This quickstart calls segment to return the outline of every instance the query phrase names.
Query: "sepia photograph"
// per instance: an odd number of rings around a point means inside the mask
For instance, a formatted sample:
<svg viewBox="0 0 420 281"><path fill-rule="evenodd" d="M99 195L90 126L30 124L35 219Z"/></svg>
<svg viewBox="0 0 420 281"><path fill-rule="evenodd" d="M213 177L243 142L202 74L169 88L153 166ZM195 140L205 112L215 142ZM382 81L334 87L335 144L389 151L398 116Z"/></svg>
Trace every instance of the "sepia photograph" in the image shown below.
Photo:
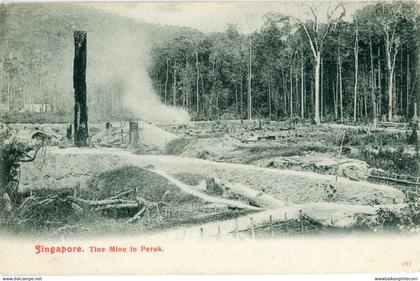
<svg viewBox="0 0 420 281"><path fill-rule="evenodd" d="M420 272L420 160L418 143L420 88L419 65L420 16L418 3L414 1L303 1L235 2L148 2L0 3L0 274L203 274L389 272Z"/></svg>

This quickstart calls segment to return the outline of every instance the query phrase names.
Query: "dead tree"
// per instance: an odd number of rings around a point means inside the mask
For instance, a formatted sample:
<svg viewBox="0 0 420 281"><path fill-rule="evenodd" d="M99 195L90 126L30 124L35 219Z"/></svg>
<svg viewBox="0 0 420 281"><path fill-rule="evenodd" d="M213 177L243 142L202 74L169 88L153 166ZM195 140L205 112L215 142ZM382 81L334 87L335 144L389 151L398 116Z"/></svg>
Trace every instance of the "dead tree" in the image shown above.
<svg viewBox="0 0 420 281"><path fill-rule="evenodd" d="M298 20L300 24L305 32L310 48L312 52L314 63L314 70L315 102L315 109L314 111L315 115L314 119L316 124L318 125L321 123L320 114L320 68L322 57L322 55L326 40L329 33L345 15L346 11L343 4L338 4L332 9L328 5L327 14L327 19L325 24L321 24L319 21L319 14L317 9L312 5L307 5L311 14L314 20L308 22L312 23L312 27L306 22L301 21L303 20ZM342 11L340 16L336 16L341 7Z"/></svg>
<svg viewBox="0 0 420 281"><path fill-rule="evenodd" d="M83 147L88 145L87 141L88 139L88 118L86 100L87 100L86 93L86 31L75 31L74 34L75 54L74 58L73 81L74 95L75 99L74 114L74 144L79 147Z"/></svg>

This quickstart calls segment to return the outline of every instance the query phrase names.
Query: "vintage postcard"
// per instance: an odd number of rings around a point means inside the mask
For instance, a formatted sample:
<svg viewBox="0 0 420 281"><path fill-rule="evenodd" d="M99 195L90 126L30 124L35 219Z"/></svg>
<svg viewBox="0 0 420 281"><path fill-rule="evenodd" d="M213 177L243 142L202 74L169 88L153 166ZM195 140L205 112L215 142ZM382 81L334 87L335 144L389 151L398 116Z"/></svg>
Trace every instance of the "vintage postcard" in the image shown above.
<svg viewBox="0 0 420 281"><path fill-rule="evenodd" d="M0 4L0 275L83 275L242 274L300 274L309 273L420 272L420 176L418 134L420 14L415 1L334 2L318 1L259 2L10 3Z"/></svg>

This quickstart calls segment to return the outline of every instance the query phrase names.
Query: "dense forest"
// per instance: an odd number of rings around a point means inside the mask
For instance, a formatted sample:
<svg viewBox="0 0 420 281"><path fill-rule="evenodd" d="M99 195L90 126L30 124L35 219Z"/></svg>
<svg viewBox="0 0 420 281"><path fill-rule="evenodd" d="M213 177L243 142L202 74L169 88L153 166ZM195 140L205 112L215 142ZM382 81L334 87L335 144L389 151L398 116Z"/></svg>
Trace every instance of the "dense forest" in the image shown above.
<svg viewBox="0 0 420 281"><path fill-rule="evenodd" d="M127 118L127 97L137 95L146 107L154 105L148 101L151 95L160 97L162 103L186 109L194 120L265 118L275 120L291 118L306 118L318 123L323 121L356 122L387 120L411 120L416 110L416 97L419 93L417 47L419 14L415 2L379 2L364 6L351 15L347 14L345 3L300 4L304 19L272 12L265 15L263 26L249 34L242 33L236 25L228 25L224 32L206 33L190 28L173 26L160 26L73 4L13 4L0 6L0 111L25 112L30 104L49 104L51 112L58 116L71 115L73 107L72 65L74 52L73 31L80 29L88 32L87 83L90 120L111 120Z"/></svg>
<svg viewBox="0 0 420 281"><path fill-rule="evenodd" d="M289 118L309 118L318 124L323 121L352 122L400 121L413 119L418 92L418 55L417 50L419 34L418 25L420 19L415 2L378 2L363 7L351 15L351 21L344 20L346 13L346 4L302 4L302 13L307 12L305 20L277 13L267 14L260 29L250 34L241 34L236 26L230 24L224 32L209 33L187 30L177 37L154 45L152 52L152 62L149 71L155 89L164 103L185 107L196 120L236 118L267 118L274 120Z"/></svg>

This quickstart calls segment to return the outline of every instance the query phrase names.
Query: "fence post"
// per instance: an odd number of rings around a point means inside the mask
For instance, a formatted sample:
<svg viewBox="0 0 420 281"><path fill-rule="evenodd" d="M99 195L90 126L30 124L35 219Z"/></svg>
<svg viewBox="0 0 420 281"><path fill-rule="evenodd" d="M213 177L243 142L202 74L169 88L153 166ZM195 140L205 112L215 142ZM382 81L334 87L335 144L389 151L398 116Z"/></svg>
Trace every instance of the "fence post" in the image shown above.
<svg viewBox="0 0 420 281"><path fill-rule="evenodd" d="M273 226L272 215L269 215L270 232L272 238L274 235Z"/></svg>
<svg viewBox="0 0 420 281"><path fill-rule="evenodd" d="M235 218L235 236L238 240L239 237L238 228L238 218Z"/></svg>
<svg viewBox="0 0 420 281"><path fill-rule="evenodd" d="M251 224L251 235L252 239L255 239L254 226L253 219L251 216L250 220Z"/></svg>
<svg viewBox="0 0 420 281"><path fill-rule="evenodd" d="M203 239L204 233L203 227L200 227L200 238Z"/></svg>
<svg viewBox="0 0 420 281"><path fill-rule="evenodd" d="M221 239L221 229L220 225L218 225L217 234L217 238L218 240Z"/></svg>
<svg viewBox="0 0 420 281"><path fill-rule="evenodd" d="M147 207L146 210L146 215L147 221L149 224L151 220L150 215L150 210L149 209L151 208Z"/></svg>
<svg viewBox="0 0 420 281"><path fill-rule="evenodd" d="M156 205L156 214L159 219L160 215L159 205Z"/></svg>
<svg viewBox="0 0 420 281"><path fill-rule="evenodd" d="M302 210L299 210L299 217L301 229L302 234L304 231L303 218L303 214Z"/></svg>

